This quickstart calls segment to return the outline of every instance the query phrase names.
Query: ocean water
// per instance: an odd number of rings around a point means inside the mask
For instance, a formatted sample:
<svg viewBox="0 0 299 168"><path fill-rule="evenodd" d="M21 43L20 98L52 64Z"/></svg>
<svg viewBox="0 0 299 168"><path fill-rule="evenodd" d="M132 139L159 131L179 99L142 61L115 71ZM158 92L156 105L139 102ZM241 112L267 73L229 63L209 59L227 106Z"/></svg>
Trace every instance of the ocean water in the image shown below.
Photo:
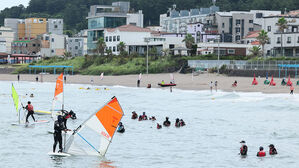
<svg viewBox="0 0 299 168"><path fill-rule="evenodd" d="M11 95L11 82L0 82L0 102L1 106L0 139L1 146L0 151L1 160L0 167L55 167L59 168L72 167L83 167L94 168L105 167L109 168L116 167L124 168L163 167L184 167L188 168L199 167L288 167L299 167L299 95L234 92L186 91L175 89L170 93L169 89L161 89L131 88L119 86L106 87L110 90L104 90L105 86L96 86L66 84L65 89L65 103L66 109L71 109L77 113L78 120L68 120L68 128L74 129L112 97L116 95L126 115L122 119L126 129L124 134L116 133L104 159L94 156L51 157L46 154L52 149L53 141L53 135L46 133L53 128L53 123L42 124L27 128L18 126L10 126L13 122L18 121ZM54 93L55 83L48 83L13 82L23 104L30 100L36 110L49 110ZM259 146L263 146L268 153L268 147L270 143L275 145L279 154L275 156L267 156L263 158L256 157ZM155 116L157 121L138 121L130 119L132 110L140 114L145 111L148 116ZM243 158L238 155L241 140L246 140L249 149L247 158ZM156 130L156 123L162 123L168 115L173 126ZM173 124L176 118L183 118L186 123L186 127L175 128ZM42 116L34 115L39 119L46 119L51 120L49 116ZM89 90L79 89L81 87L93 87ZM36 96L33 98L26 96L32 93ZM101 89L95 90L96 87Z"/></svg>

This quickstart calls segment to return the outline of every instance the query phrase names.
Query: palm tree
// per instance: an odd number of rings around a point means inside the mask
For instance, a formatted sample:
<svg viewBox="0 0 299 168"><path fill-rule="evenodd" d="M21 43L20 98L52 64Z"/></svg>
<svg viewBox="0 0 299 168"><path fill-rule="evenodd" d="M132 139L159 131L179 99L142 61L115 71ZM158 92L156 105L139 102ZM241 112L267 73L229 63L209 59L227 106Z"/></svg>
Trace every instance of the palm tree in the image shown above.
<svg viewBox="0 0 299 168"><path fill-rule="evenodd" d="M261 31L258 36L257 39L262 46L262 55L264 59L264 48L265 44L269 42L269 38L266 31L262 30Z"/></svg>
<svg viewBox="0 0 299 168"><path fill-rule="evenodd" d="M118 50L119 49L121 57L122 56L124 56L126 46L124 42L121 41L117 46Z"/></svg>
<svg viewBox="0 0 299 168"><path fill-rule="evenodd" d="M189 50L192 50L192 47L195 42L194 37L193 38L191 34L186 34L186 35L183 41L181 42L185 42L185 44L187 48L188 49L190 49L187 51L188 53L189 56Z"/></svg>
<svg viewBox="0 0 299 168"><path fill-rule="evenodd" d="M97 42L97 48L96 49L99 54L101 54L101 56L103 56L105 51L106 45L106 44L103 37L100 37Z"/></svg>
<svg viewBox="0 0 299 168"><path fill-rule="evenodd" d="M284 29L287 29L288 27L287 23L289 22L283 17L281 18L280 18L276 24L279 28L279 30L281 34L281 48L282 56L284 56L283 45L283 38L282 40L283 36Z"/></svg>
<svg viewBox="0 0 299 168"><path fill-rule="evenodd" d="M250 50L251 54L252 52L251 57L254 57L252 58L257 57L261 54L261 50L260 46L253 46Z"/></svg>

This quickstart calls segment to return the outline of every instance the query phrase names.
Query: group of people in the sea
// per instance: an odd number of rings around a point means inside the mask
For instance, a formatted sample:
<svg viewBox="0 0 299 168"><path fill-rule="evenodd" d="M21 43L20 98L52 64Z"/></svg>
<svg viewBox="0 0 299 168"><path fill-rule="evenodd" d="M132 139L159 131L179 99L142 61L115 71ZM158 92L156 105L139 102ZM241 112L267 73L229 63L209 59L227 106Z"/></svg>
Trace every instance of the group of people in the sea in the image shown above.
<svg viewBox="0 0 299 168"><path fill-rule="evenodd" d="M242 156L247 156L248 146L247 146L245 141L243 140L239 143L241 143L240 152L239 154ZM274 145L272 144L270 144L269 147L269 155L274 155L278 154L276 149ZM257 157L264 157L266 156L266 152L265 152L263 147L261 146L260 145L259 150L257 153Z"/></svg>
<svg viewBox="0 0 299 168"><path fill-rule="evenodd" d="M144 113L146 112L141 113L143 114L138 116L138 115L134 110L132 113L131 119L133 119L134 120L138 118L138 121L147 120L155 121L156 119L155 115L148 118L146 114ZM186 125L184 121L182 120L184 119L181 119L177 118L175 122L175 127L182 127ZM166 117L165 122L164 120L163 125L165 127L169 127L171 124L170 120L169 122L169 117ZM159 124L158 122L157 125L157 129L161 129L162 127L163 126Z"/></svg>

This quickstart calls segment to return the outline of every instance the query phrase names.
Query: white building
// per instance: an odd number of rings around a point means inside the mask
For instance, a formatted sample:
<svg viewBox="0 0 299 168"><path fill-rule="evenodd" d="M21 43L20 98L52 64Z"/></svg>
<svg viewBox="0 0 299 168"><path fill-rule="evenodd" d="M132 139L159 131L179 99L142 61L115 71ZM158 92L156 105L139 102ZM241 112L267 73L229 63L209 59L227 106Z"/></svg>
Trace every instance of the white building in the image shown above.
<svg viewBox="0 0 299 168"><path fill-rule="evenodd" d="M268 57L269 56L280 56L284 55L289 57L294 56L299 56L299 10L295 11L290 11L288 14L282 15L271 16L263 17L262 29L264 29L267 33L270 39L269 43L265 45L265 51ZM282 35L282 40L281 38L281 34L279 30L279 27L276 25L278 21L278 20L283 17L288 21L287 26L288 24L288 28L283 31ZM283 48L283 52L281 52L281 45Z"/></svg>
<svg viewBox="0 0 299 168"><path fill-rule="evenodd" d="M206 19L207 15L212 14L218 11L219 11L219 7L215 6L215 2L213 0L214 5L209 8L205 8L195 9L176 11L176 5L174 5L172 9L170 7L166 14L161 14L160 17L160 26L162 27L162 31L164 31L174 33L186 33L187 31L187 25L191 23L198 23L196 22L206 23Z"/></svg>
<svg viewBox="0 0 299 168"><path fill-rule="evenodd" d="M184 43L181 41L185 38L181 37L163 37L163 35L162 34L158 32L154 32L149 29L145 28L141 28L136 26L130 25L126 25L115 28L109 29L105 29L104 34L104 38L106 43L107 49L111 50L113 54L119 54L119 48L117 47L120 42L124 42L126 46L126 50L129 54L135 52L142 55L142 54L146 54L147 46L149 47L149 50L154 47L156 48L158 53L157 54L161 55L163 50L168 49L172 49L178 47L185 47ZM148 40L148 42L145 41Z"/></svg>
<svg viewBox="0 0 299 168"><path fill-rule="evenodd" d="M11 28L5 27L0 27L0 52L4 53L11 54L11 45L15 37L15 34Z"/></svg>
<svg viewBox="0 0 299 168"><path fill-rule="evenodd" d="M63 56L65 51L66 45L66 40L67 36L63 35L51 34L41 34L43 35L39 35L38 38L39 39L41 40L41 48L40 55L43 57L59 56Z"/></svg>
<svg viewBox="0 0 299 168"><path fill-rule="evenodd" d="M198 43L198 49L197 47L198 54L204 55L207 54L212 54L210 53L218 54L218 49L219 47L220 55L220 56L227 55L246 56L250 54L250 49L254 46L250 44L244 44L230 43L220 42L219 44L216 42L209 42L207 43Z"/></svg>

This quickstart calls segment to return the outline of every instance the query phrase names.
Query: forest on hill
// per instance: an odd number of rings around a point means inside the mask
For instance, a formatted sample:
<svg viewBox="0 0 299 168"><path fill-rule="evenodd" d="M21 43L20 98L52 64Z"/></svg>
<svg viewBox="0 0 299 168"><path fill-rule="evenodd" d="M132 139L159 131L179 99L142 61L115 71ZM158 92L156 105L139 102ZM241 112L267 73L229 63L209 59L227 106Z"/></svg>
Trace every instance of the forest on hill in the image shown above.
<svg viewBox="0 0 299 168"><path fill-rule="evenodd" d="M36 17L59 18L64 18L65 30L70 30L74 32L87 28L87 24L86 15L87 17L90 5L111 5L111 3L120 0L31 0L28 7L24 7L23 5L15 6L10 8L6 8L0 12L0 25L3 25L4 18L19 18ZM125 1L130 1L131 5L131 9L136 11L143 10L144 16L144 21L145 25L159 25L159 15L166 12L173 4L176 4L178 10L204 7L208 7L212 5L212 0L122 0ZM221 11L244 10L249 10L253 9L260 10L279 10L284 11L286 7L286 11L299 9L299 0L218 0L215 5L219 6Z"/></svg>

